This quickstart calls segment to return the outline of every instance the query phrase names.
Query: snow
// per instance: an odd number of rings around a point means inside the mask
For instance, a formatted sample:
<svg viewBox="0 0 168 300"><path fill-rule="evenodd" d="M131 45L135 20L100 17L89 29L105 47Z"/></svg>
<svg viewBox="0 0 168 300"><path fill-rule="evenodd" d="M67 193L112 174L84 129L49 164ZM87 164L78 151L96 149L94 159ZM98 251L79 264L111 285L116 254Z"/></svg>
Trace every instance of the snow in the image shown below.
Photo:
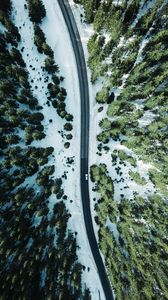
<svg viewBox="0 0 168 300"><path fill-rule="evenodd" d="M154 185L153 184L149 179L148 172L148 168L149 170L150 166L146 167L139 161L137 161L137 166L135 167L131 166L129 162L125 162L125 164L121 164L121 160L117 157L116 165L112 165L111 158L111 153L115 150L123 150L124 148L118 142L118 146L115 141L111 141L111 143L107 145L110 147L110 151L106 153L102 150L102 155L99 159L99 163L104 163L107 165L107 169L109 174L113 181L114 187L114 201L120 202L123 198L128 199L134 199L134 193L138 193L141 197L147 198L147 196L155 191ZM130 170L138 173L147 180L147 184L144 186L138 184L130 178L129 174ZM118 174L117 171L118 167L119 168L120 168ZM130 153L128 148L128 150L127 154Z"/></svg>
<svg viewBox="0 0 168 300"><path fill-rule="evenodd" d="M42 272L41 277L41 287L44 287L45 285L46 276L47 274L46 275L46 270L45 268Z"/></svg>
<svg viewBox="0 0 168 300"><path fill-rule="evenodd" d="M31 238L30 238L27 244L26 248L29 250L33 243L33 239Z"/></svg>
<svg viewBox="0 0 168 300"><path fill-rule="evenodd" d="M156 116L157 115L152 112L153 111L148 110L150 111L145 111L144 115L139 119L138 118L139 127L140 127L142 128L147 126L152 123L152 122Z"/></svg>
<svg viewBox="0 0 168 300"><path fill-rule="evenodd" d="M136 60L134 64L134 67L138 64L143 60L143 55L142 57L143 51L146 45L149 41L151 36L151 32L153 28L152 26L151 26L146 34L143 38L140 44L140 45L137 56Z"/></svg>
<svg viewBox="0 0 168 300"><path fill-rule="evenodd" d="M145 219L144 218L140 218L140 219L135 218L134 221L139 224L148 225Z"/></svg>
<svg viewBox="0 0 168 300"><path fill-rule="evenodd" d="M118 44L118 47L120 47L124 46L125 42L125 38L122 36L122 38L121 36Z"/></svg>
<svg viewBox="0 0 168 300"><path fill-rule="evenodd" d="M5 26L0 22L0 33L4 33L6 30Z"/></svg>
<svg viewBox="0 0 168 300"><path fill-rule="evenodd" d="M147 1L144 5L144 0L141 0L140 3L140 8L136 18L133 22L130 27L132 28L135 27L135 26L141 17L145 15L148 11L150 9L156 4L156 0Z"/></svg>
<svg viewBox="0 0 168 300"><path fill-rule="evenodd" d="M106 221L106 225L109 229L109 230L113 232L114 237L116 241L116 244L119 245L119 234L120 236L118 229L117 230L117 225L116 224L111 222L109 218L109 216Z"/></svg>
<svg viewBox="0 0 168 300"><path fill-rule="evenodd" d="M24 45L23 58L26 63L29 74L29 79L35 82L31 82L33 94L38 98L39 104L43 106L42 112L45 118L43 124L45 128L46 137L42 140L33 142L31 146L46 147L50 146L54 147L54 153L49 162L50 165L55 164L55 173L52 175L56 178L61 177L65 171L68 179L63 182L64 191L67 196L66 205L72 216L69 221L68 228L77 233L77 242L80 248L78 251L79 260L86 268L83 274L83 283L90 289L93 299L98 299L99 292L102 300L104 299L104 295L96 268L87 238L82 211L82 206L80 194L80 104L79 87L76 63L68 32L61 12L57 0L43 0L47 12L47 16L44 20L41 26L46 35L47 43L51 46L54 51L55 62L59 65L61 75L66 76L63 85L66 89L68 93L66 101L67 111L74 115L73 130L73 138L69 149L64 149L64 140L58 131L62 130L65 123L57 114L54 108L46 104L48 92L45 80L47 74L41 68L44 64L45 55L39 54L33 42L33 27L28 17L28 12L23 8L26 1L20 0L12 0L15 7L13 17L17 26L20 27L19 31L21 35L22 39L19 46L20 50ZM55 195L51 195L49 199L49 209L51 215L54 204L58 201ZM67 162L68 157L73 157L74 161L73 165L68 165ZM38 216L34 221L36 225L41 221ZM45 271L42 275L44 285L45 277ZM52 123L48 122L52 118ZM31 179L29 184L32 184Z"/></svg>
<svg viewBox="0 0 168 300"><path fill-rule="evenodd" d="M103 34L103 35L105 38L105 44L107 44L111 39L110 34L109 33L104 31Z"/></svg>
<svg viewBox="0 0 168 300"><path fill-rule="evenodd" d="M112 1L114 5L122 5L123 1L124 0L114 0Z"/></svg>
<svg viewBox="0 0 168 300"><path fill-rule="evenodd" d="M144 103L145 99L136 99L134 102L135 105L137 109L142 109L144 107Z"/></svg>

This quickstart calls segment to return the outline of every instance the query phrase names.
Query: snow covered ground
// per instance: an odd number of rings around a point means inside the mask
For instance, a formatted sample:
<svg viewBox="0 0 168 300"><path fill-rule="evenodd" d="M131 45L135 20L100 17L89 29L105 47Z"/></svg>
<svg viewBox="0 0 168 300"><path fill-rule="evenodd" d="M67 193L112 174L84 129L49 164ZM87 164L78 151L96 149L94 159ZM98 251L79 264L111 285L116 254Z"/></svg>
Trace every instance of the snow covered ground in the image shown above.
<svg viewBox="0 0 168 300"><path fill-rule="evenodd" d="M60 68L60 74L65 77L63 85L66 89L68 93L66 101L67 112L74 114L73 131L72 133L74 137L69 149L64 149L64 145L65 141L58 131L62 131L65 121L60 118L53 107L46 104L48 95L46 77L47 75L40 66L44 66L45 55L39 54L33 42L33 27L28 17L28 11L24 9L25 0L13 0L14 11L13 16L16 26L18 26L22 39L19 46L21 50L24 46L23 55L23 59L25 60L29 74L29 78L34 96L36 96L40 104L43 108L42 112L45 118L43 124L45 128L46 137L42 141L33 142L31 146L46 147L50 146L54 147L54 154L49 164L55 164L55 170L54 177L57 178L61 176L66 172L67 178L63 183L64 192L68 197L66 204L72 216L69 222L69 227L72 231L77 233L77 241L80 248L78 251L79 261L86 267L83 276L83 282L90 290L92 294L92 299L99 299L104 300L104 295L88 242L84 223L80 193L80 130L80 105L79 88L76 64L73 51L66 26L59 7L57 0L43 0L46 9L47 15L43 22L41 27L45 33L47 42L54 51L55 60L58 64ZM53 206L57 200L53 194L49 200L49 207L51 212ZM67 158L73 158L75 162L71 165L67 164ZM52 122L48 121L52 118Z"/></svg>

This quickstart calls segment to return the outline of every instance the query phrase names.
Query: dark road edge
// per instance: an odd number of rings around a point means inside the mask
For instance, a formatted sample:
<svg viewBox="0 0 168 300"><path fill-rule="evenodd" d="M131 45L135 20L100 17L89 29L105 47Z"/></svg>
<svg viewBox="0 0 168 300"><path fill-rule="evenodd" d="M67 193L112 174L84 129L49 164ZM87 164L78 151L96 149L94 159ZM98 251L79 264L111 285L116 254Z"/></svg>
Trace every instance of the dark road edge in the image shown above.
<svg viewBox="0 0 168 300"><path fill-rule="evenodd" d="M78 76L79 80L80 91L81 105L81 146L80 150L81 162L81 172L80 176L81 190L81 194L84 218L86 230L90 246L97 268L106 299L109 300L114 300L112 289L106 271L98 246L95 235L93 227L90 207L89 188L89 183L85 178L85 174L88 174L88 168L89 146L89 92L88 83L87 72L84 54L82 45L80 37L74 17L69 4L67 0L58 0L59 5L61 9L70 37L77 65ZM92 300L97 300L96 298Z"/></svg>

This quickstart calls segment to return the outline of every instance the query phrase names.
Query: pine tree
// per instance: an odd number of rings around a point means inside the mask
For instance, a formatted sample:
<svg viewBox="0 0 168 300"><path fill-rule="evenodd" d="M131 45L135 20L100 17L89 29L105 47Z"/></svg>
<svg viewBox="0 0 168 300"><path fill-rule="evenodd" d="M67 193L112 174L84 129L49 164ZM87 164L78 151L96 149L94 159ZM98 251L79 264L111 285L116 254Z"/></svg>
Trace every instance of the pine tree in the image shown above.
<svg viewBox="0 0 168 300"><path fill-rule="evenodd" d="M41 23L42 19L46 16L46 11L44 6L41 0L28 0L29 15L32 22L39 23Z"/></svg>
<svg viewBox="0 0 168 300"><path fill-rule="evenodd" d="M11 4L11 0L1 0L0 3L0 11L1 9L4 13L9 14L10 14L12 5Z"/></svg>

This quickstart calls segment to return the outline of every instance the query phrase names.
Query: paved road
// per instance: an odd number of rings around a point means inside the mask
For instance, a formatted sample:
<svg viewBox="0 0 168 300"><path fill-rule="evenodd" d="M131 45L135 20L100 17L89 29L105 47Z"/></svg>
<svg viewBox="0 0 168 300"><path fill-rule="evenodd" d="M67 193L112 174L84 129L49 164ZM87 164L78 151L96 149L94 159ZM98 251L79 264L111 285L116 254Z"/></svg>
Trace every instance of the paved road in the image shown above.
<svg viewBox="0 0 168 300"><path fill-rule="evenodd" d="M95 236L92 221L91 213L90 209L89 188L88 182L85 178L85 174L88 174L88 168L89 146L89 92L87 74L85 59L79 33L69 4L67 0L58 0L64 18L68 29L76 60L77 64L77 68L80 88L81 108L81 154L81 191L83 210L84 217L86 230L89 242L91 249L97 268L99 276L101 281L105 296L107 300L114 300L113 295L109 280L107 276L106 272L99 250ZM97 300L96 298L92 300Z"/></svg>

